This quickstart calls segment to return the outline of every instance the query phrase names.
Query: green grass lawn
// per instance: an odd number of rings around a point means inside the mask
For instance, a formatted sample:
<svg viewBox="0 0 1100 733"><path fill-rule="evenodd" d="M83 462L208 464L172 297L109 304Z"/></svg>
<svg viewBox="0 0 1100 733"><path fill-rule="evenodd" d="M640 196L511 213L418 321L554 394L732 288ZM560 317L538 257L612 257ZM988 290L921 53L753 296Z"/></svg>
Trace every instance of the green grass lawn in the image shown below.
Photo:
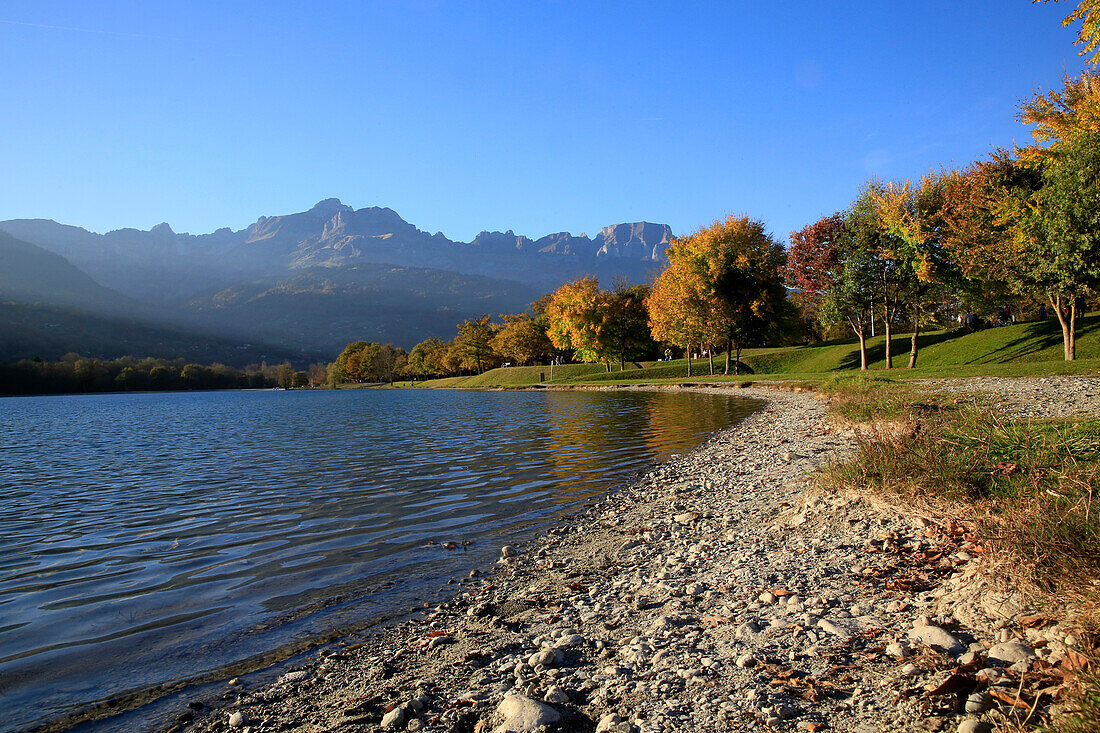
<svg viewBox="0 0 1100 733"><path fill-rule="evenodd" d="M910 334L900 334L891 338L894 370L885 371L885 339L881 335L867 340L869 367L880 375L896 379L983 376L1028 376L1048 374L1100 373L1100 312L1084 317L1078 325L1076 362L1063 361L1061 331L1056 319L987 329L970 334L957 330L922 333L916 369L907 370ZM748 349L741 355L748 372L738 376L708 375L708 360L693 360L691 381L720 382L771 379L816 381L844 374L859 374L859 344L853 339L812 346ZM685 359L662 362L646 362L643 368L632 367L607 373L601 364L572 364L554 368L554 384L609 384L674 383L688 381ZM498 368L476 376L431 380L419 386L481 388L534 386L544 377L549 384L550 370L548 366ZM724 357L714 358L717 372L724 368Z"/></svg>

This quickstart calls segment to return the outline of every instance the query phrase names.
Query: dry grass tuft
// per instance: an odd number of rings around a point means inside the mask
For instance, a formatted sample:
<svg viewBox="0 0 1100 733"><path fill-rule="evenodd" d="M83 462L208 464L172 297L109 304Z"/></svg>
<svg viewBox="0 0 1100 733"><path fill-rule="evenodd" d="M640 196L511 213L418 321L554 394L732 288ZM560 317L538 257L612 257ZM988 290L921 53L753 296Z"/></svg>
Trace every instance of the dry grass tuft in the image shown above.
<svg viewBox="0 0 1100 733"><path fill-rule="evenodd" d="M850 462L830 468L822 480L833 487L882 496L928 515L972 522L991 563L1007 573L1009 583L1056 608L1070 609L1083 627L1083 637L1097 639L1100 621L1100 420L1016 420L956 396L919 395L902 386L869 379L827 385L835 411L849 421L867 424L859 433L857 453ZM1077 711L1060 718L1053 730L1075 733L1100 733L1100 675L1086 671L1078 676L1068 706Z"/></svg>

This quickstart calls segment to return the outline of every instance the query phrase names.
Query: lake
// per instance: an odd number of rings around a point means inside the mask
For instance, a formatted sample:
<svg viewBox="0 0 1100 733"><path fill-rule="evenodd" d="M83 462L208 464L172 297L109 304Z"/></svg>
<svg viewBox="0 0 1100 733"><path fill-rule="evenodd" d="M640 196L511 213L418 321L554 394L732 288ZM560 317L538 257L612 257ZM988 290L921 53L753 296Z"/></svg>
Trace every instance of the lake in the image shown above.
<svg viewBox="0 0 1100 733"><path fill-rule="evenodd" d="M182 685L227 678L286 658L313 643L440 598L448 580L490 568L502 544L521 540L671 454L686 452L755 410L759 403L741 398L678 392L474 392L380 389L345 391L158 393L7 398L0 405L0 730L15 730L82 711L93 703L114 697L151 698Z"/></svg>

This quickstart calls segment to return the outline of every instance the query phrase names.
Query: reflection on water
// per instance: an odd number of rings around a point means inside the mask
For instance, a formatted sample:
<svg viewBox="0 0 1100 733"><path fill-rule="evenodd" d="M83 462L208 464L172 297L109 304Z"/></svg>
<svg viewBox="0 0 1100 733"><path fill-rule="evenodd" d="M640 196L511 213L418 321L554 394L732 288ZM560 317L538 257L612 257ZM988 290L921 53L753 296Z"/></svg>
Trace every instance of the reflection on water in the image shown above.
<svg viewBox="0 0 1100 733"><path fill-rule="evenodd" d="M105 697L212 669L344 625L360 622L432 593L445 579L493 559L500 542L520 537L567 506L602 492L653 462L698 445L707 435L749 413L755 403L731 398L682 393L564 392L479 393L378 390L349 392L263 392L108 395L6 399L0 405L0 677L1 730L14 729ZM472 540L467 552L447 552L434 542Z"/></svg>

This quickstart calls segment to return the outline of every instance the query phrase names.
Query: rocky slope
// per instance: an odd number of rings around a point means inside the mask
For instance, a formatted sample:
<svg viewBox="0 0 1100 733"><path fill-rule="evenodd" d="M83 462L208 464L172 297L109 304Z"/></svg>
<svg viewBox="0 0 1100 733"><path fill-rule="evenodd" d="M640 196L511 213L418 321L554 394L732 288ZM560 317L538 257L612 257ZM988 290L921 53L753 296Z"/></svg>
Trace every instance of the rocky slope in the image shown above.
<svg viewBox="0 0 1100 733"><path fill-rule="evenodd" d="M203 699L182 712L171 730L380 730L485 731L586 730L625 732L751 730L874 732L932 730L987 733L1010 718L1048 714L1045 702L1028 709L1030 686L1079 661L1073 630L1035 613L1016 592L989 587L981 550L960 526L896 512L856 496L823 494L809 485L806 473L851 451L854 435L827 419L825 404L811 395L747 389L742 394L767 400L766 408L692 453L667 462L628 488L520 548L503 548L499 567L485 578L462 579L459 595L440 606L329 649L268 685L254 688L231 679L220 699Z"/></svg>

